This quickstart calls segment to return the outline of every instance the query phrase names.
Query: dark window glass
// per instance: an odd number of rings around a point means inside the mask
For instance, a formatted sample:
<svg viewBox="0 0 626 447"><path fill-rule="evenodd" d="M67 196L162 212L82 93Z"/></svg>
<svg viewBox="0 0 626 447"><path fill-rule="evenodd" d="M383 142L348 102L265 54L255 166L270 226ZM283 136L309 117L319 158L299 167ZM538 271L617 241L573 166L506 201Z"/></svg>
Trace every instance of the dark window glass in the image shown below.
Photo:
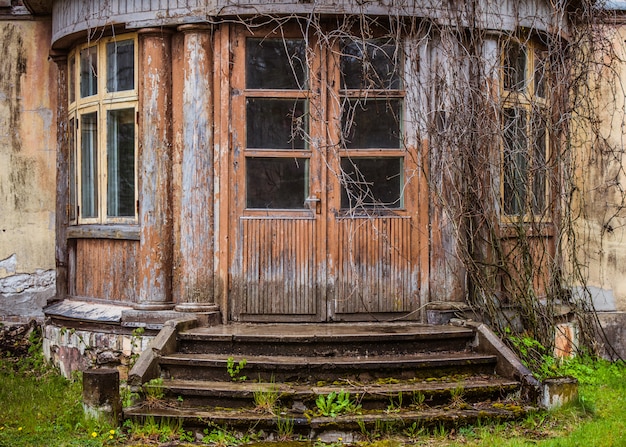
<svg viewBox="0 0 626 447"><path fill-rule="evenodd" d="M126 40L119 42L109 42L107 45L107 90L110 92L116 92L134 89L134 40Z"/></svg>
<svg viewBox="0 0 626 447"><path fill-rule="evenodd" d="M307 88L306 70L306 47L303 39L282 39L270 38L266 39L254 38L247 38L246 43L246 89L281 89L298 90Z"/></svg>
<svg viewBox="0 0 626 447"><path fill-rule="evenodd" d="M98 199L97 182L98 178L97 163L97 141L98 137L97 116L97 112L86 114L81 116L80 127L81 125L81 216L87 218L98 217Z"/></svg>
<svg viewBox="0 0 626 447"><path fill-rule="evenodd" d="M283 99L248 98L246 106L246 119L247 127L246 132L248 148L265 149L302 149L306 147L304 138L308 130L306 111L306 100Z"/></svg>
<svg viewBox="0 0 626 447"><path fill-rule="evenodd" d="M515 91L520 92L524 90L526 85L526 63L527 59L526 52L523 46L513 42L509 42L505 47L504 52L504 62L503 66L504 82L504 89L508 91Z"/></svg>
<svg viewBox="0 0 626 447"><path fill-rule="evenodd" d="M546 156L546 126L545 119L538 113L533 115L532 125L533 129L533 173L532 177L533 181L533 212L537 215L542 214L546 208L547 180L547 176L548 170Z"/></svg>
<svg viewBox="0 0 626 447"><path fill-rule="evenodd" d="M80 53L80 97L83 98L94 95L98 93L97 84L97 78L98 74L97 69L97 47L84 48Z"/></svg>
<svg viewBox="0 0 626 447"><path fill-rule="evenodd" d="M69 61L69 67L68 94L69 102L72 103L75 101L76 97L76 78L75 80L76 72L76 61L75 57L71 57Z"/></svg>
<svg viewBox="0 0 626 447"><path fill-rule="evenodd" d="M379 208L399 208L403 206L401 197L402 175L402 158L387 157L367 158L345 157L341 159L342 172L341 177L342 188L341 209Z"/></svg>
<svg viewBox="0 0 626 447"><path fill-rule="evenodd" d="M342 119L342 124L346 148L350 149L367 148L392 148L397 149L401 147L401 99L378 99L374 100L356 99L349 100L345 98Z"/></svg>
<svg viewBox="0 0 626 447"><path fill-rule="evenodd" d="M131 217L135 215L135 109L126 109L109 111L107 117L107 165L108 169L107 190L107 215L115 217Z"/></svg>
<svg viewBox="0 0 626 447"><path fill-rule="evenodd" d="M74 221L77 217L76 212L76 207L77 203L76 198L76 121L74 117L69 120L69 162L69 217L70 221Z"/></svg>
<svg viewBox="0 0 626 447"><path fill-rule="evenodd" d="M509 108L504 110L503 116L504 128L503 156L504 190L504 212L508 215L523 215L527 196L529 165L528 145L526 131L526 113L524 109L516 108Z"/></svg>
<svg viewBox="0 0 626 447"><path fill-rule="evenodd" d="M308 159L296 158L264 158L246 157L246 183L247 189L246 204L247 208L278 209L304 209L304 202L308 192Z"/></svg>
<svg viewBox="0 0 626 447"><path fill-rule="evenodd" d="M399 59L398 54L399 48L393 40L376 39L365 41L357 41L345 40L342 46L341 61L341 85L343 89L389 89L396 90L401 88Z"/></svg>

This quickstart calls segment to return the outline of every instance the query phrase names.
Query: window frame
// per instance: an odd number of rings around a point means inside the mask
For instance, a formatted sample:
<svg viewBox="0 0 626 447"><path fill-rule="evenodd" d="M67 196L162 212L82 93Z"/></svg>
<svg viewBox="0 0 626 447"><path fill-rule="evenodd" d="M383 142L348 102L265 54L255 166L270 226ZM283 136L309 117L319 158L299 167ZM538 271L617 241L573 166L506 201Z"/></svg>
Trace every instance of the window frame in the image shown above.
<svg viewBox="0 0 626 447"><path fill-rule="evenodd" d="M550 95L549 82L549 74L547 70L547 56L539 56L548 52L545 46L533 39L521 40L517 38L509 38L499 43L500 65L500 84L501 106L499 117L502 134L500 145L500 210L501 220L505 223L551 221L551 215L549 207L551 192L548 162L550 157L549 114ZM527 160L527 165L522 173L524 190L520 203L521 211L508 213L507 208L517 200L515 196L507 197L507 144L506 135L509 129L506 128L508 111L524 112L524 154ZM507 89L507 51L511 45L516 45L519 51L523 51L525 58L523 85L519 88ZM543 124L543 167L536 167L537 155L536 121L538 117ZM542 200L538 201L535 192L538 174L542 175L543 195ZM537 83L537 76L541 76L542 85ZM541 63L542 73L537 72ZM545 92L543 96L538 95L539 91Z"/></svg>
<svg viewBox="0 0 626 447"><path fill-rule="evenodd" d="M384 204L369 204L365 206L343 207L344 197L349 195L342 176L338 179L340 187L338 213L343 216L387 214L407 211L404 194L406 153L406 131L405 127L406 103L405 69L406 51L404 38L396 41L386 35L384 31L373 35L370 39L355 38L358 43L365 42L368 46L373 42L390 40L396 43L397 58L395 62L397 66L397 86L356 87L350 88L343 83L342 62L343 50L346 38L337 42L335 70L333 74L337 87L336 94L340 103L336 105L339 118L338 129L340 143L337 152L339 172L341 172L341 165L344 160L375 159L392 159L399 160L399 188L398 206L388 206ZM354 102L358 105L358 101L387 101L399 103L398 129L398 147L350 147L345 142L344 115L346 111L344 105Z"/></svg>
<svg viewBox="0 0 626 447"><path fill-rule="evenodd" d="M243 29L235 29L236 39L242 41L241 53L243 64L233 68L233 75L236 79L235 83L243 87L240 97L242 101L243 115L240 122L234 118L232 126L239 129L243 134L244 182L243 215L250 217L266 216L269 212L272 216L296 218L310 218L311 210L307 206L306 200L310 195L313 188L313 175L310 170L311 161L316 155L312 144L318 134L319 130L311 116L311 108L313 103L319 100L315 92L319 90L318 85L319 81L315 76L320 60L319 54L308 55L311 59L305 62L313 65L305 67L304 76L305 85L294 88L264 88L256 86L249 86L247 69L248 59L247 43L248 39L253 40L266 41L270 39L303 40L305 55L311 48L315 48L315 40L310 36L304 36L297 27L287 27L279 34L274 33L269 29L260 29L253 32ZM249 147L247 135L248 124L247 107L247 100L285 100L304 103L304 116L306 120L307 136L303 142L305 147L279 148L261 148ZM304 195L301 206L290 208L277 207L273 208L249 207L248 203L250 186L247 180L248 159L283 159L304 160L306 164L304 183Z"/></svg>
<svg viewBox="0 0 626 447"><path fill-rule="evenodd" d="M138 122L137 118L138 108L138 41L136 32L103 38L78 45L68 54L68 123L74 123L73 127L68 125L70 160L69 180L70 184L69 211L68 216L70 225L95 224L138 224ZM132 109L134 118L134 201L134 211L132 216L109 216L108 203L108 144L109 140L108 129L108 116L111 111ZM91 113L96 113L97 133L95 152L97 157L96 172L96 192L97 202L95 217L84 217L82 207L83 192L82 187L82 118ZM133 41L133 89L109 92L107 88L108 67L107 45L111 43ZM88 48L96 48L97 93L89 96L81 97L81 51Z"/></svg>

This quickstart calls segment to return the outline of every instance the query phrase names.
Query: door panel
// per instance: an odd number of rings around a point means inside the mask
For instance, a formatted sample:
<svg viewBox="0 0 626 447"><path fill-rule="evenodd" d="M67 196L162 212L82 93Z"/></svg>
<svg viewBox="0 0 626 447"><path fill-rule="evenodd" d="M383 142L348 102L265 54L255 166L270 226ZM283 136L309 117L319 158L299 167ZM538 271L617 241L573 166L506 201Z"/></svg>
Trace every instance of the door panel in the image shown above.
<svg viewBox="0 0 626 447"><path fill-rule="evenodd" d="M242 217L241 221L243 240L243 285L245 289L242 294L245 299L241 313L247 315L290 315L313 316L317 315L320 299L317 288L318 280L317 275L318 261L315 250L311 250L317 237L315 219L267 218L258 218Z"/></svg>
<svg viewBox="0 0 626 447"><path fill-rule="evenodd" d="M411 219L407 217L397 217L357 217L337 219L338 239L337 262L334 309L336 314L373 314L403 312L410 311L414 303L412 265L412 242Z"/></svg>

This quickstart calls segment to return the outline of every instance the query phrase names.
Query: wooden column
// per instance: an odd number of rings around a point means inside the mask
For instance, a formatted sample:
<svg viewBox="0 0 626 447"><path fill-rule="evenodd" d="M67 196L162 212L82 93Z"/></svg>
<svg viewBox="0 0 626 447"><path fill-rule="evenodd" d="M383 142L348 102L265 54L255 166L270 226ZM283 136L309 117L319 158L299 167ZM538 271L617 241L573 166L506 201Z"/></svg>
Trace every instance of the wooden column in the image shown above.
<svg viewBox="0 0 626 447"><path fill-rule="evenodd" d="M172 170L172 131L171 94L172 90L171 71L171 31L159 27L139 30L139 164L139 206L140 240L138 259L138 273L139 301L134 307L139 310L168 310L173 308L172 293L172 209L170 197Z"/></svg>
<svg viewBox="0 0 626 447"><path fill-rule="evenodd" d="M184 33L182 119L182 169L180 215L180 244L177 263L179 270L181 302L176 306L176 310L194 312L213 312L219 309L214 300L214 178L215 173L213 155L213 59L211 26L194 24L180 26L178 30Z"/></svg>
<svg viewBox="0 0 626 447"><path fill-rule="evenodd" d="M74 180L69 178L69 145L68 112L68 63L67 52L52 52L50 56L57 66L57 102L56 106L57 132L56 173L57 173L56 192L55 227L55 253L56 275L56 299L65 299L68 292L68 265L69 261L68 254L67 229L69 222L69 182Z"/></svg>

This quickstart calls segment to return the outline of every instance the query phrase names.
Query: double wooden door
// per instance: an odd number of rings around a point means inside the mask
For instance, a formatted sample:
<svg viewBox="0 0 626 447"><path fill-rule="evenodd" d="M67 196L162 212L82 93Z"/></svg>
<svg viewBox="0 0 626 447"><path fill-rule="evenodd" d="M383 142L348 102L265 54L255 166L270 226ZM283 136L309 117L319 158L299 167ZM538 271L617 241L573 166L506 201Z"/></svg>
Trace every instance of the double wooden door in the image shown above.
<svg viewBox="0 0 626 447"><path fill-rule="evenodd" d="M283 27L280 33L267 29L253 34L242 28L231 30L230 127L229 220L230 257L229 318L238 321L316 321L377 319L398 316L420 317L420 251L424 244L419 215L419 156L407 133L411 127L406 115L408 96L405 89L405 59L400 41L382 36L371 39L342 37L329 42Z"/></svg>

